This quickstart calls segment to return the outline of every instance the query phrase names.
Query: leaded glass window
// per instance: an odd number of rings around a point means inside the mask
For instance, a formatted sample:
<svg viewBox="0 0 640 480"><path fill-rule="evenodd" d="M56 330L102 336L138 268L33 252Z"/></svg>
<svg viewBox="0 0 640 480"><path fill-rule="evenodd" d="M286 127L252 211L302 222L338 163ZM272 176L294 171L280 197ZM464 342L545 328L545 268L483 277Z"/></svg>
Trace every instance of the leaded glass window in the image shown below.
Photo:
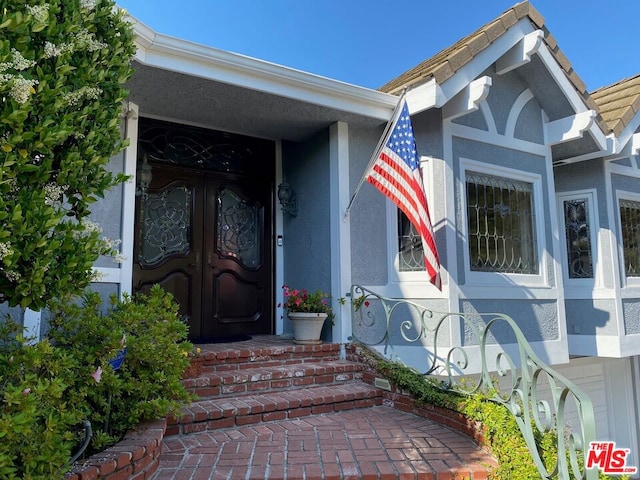
<svg viewBox="0 0 640 480"><path fill-rule="evenodd" d="M190 247L191 210L192 196L191 190L183 186L157 193L150 193L144 197L142 205L141 244L139 258L140 263L147 266L156 264L174 255L185 255L189 253Z"/></svg>
<svg viewBox="0 0 640 480"><path fill-rule="evenodd" d="M636 277L640 276L640 202L628 200L620 200L620 211L621 227L625 272L627 277Z"/></svg>
<svg viewBox="0 0 640 480"><path fill-rule="evenodd" d="M533 206L533 183L470 171L466 171L466 193L470 267L472 271L526 274L537 274L539 269L535 236L535 218Z"/></svg>
<svg viewBox="0 0 640 480"><path fill-rule="evenodd" d="M588 198L577 198L563 201L564 212L565 232L567 255L569 278L593 278L593 260L589 219L589 205Z"/></svg>
<svg viewBox="0 0 640 480"><path fill-rule="evenodd" d="M399 263L399 271L404 272L417 271L421 271L425 270L424 261L424 255L422 241L420 236L416 229L405 214L398 208L398 241Z"/></svg>
<svg viewBox="0 0 640 480"><path fill-rule="evenodd" d="M223 189L218 193L217 202L217 217L216 221L217 233L217 250L222 256L235 258L244 266L250 268L258 268L261 263L261 242L259 209L255 206L249 204L229 189Z"/></svg>

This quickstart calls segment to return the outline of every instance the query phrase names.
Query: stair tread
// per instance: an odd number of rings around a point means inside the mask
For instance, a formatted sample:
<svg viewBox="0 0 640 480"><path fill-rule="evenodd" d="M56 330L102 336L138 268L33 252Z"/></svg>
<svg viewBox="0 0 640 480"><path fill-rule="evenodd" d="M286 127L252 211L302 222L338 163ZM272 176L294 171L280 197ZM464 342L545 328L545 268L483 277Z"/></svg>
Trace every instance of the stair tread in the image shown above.
<svg viewBox="0 0 640 480"><path fill-rule="evenodd" d="M244 415L333 403L346 402L368 398L382 397L382 392L375 387L364 383L355 382L343 384L300 388L292 390L275 391L258 394L253 394L231 397L223 397L199 400L182 409L179 416L179 423L185 423L238 415Z"/></svg>
<svg viewBox="0 0 640 480"><path fill-rule="evenodd" d="M262 367L249 368L245 368L238 370L231 370L207 372L203 372L200 377L218 378L225 379L249 378L259 376L268 376L272 378L273 374L284 372L291 373L291 377L297 372L307 370L317 372L323 370L327 373L333 373L346 370L361 370L365 367L358 363L345 360L334 360L330 361L308 362L278 365Z"/></svg>

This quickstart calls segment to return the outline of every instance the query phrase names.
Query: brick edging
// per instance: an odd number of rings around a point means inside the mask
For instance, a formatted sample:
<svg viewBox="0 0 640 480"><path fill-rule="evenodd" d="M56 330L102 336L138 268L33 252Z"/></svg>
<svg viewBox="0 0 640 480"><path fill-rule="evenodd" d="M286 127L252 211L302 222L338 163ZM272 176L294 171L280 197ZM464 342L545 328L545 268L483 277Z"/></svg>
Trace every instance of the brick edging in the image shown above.
<svg viewBox="0 0 640 480"><path fill-rule="evenodd" d="M84 460L77 461L72 467L71 471L64 476L65 480L148 480L158 468L164 435L166 428L166 419L162 419L143 423L125 435L124 439L115 445Z"/></svg>
<svg viewBox="0 0 640 480"><path fill-rule="evenodd" d="M484 448L490 450L491 446L486 437L485 433L486 429L482 423L471 419L459 412L454 410L429 404L422 404L417 402L410 393L399 389L392 383L391 391L383 390L384 404L404 412L432 420L449 427L468 436ZM365 347L354 344L346 344L347 358L357 361L365 366L365 370L362 380L366 383L375 385L375 377L380 375L375 361L371 357L376 354Z"/></svg>

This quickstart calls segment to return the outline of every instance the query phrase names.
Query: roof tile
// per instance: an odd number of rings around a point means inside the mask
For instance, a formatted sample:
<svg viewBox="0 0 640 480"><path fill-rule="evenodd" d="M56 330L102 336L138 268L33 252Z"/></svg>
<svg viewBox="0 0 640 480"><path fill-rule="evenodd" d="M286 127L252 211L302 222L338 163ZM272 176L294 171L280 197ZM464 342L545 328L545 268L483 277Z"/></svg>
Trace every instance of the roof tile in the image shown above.
<svg viewBox="0 0 640 480"><path fill-rule="evenodd" d="M544 28L546 30L544 17L530 4L526 1L526 7L524 2L519 4L514 7L515 10L522 8L523 10L528 8L528 12L525 12L520 18L524 17L524 16L528 15L530 19L537 28Z"/></svg>
<svg viewBox="0 0 640 480"><path fill-rule="evenodd" d="M492 43L496 40L506 31L502 23L499 19L492 22L485 27L484 31L488 38L490 43Z"/></svg>
<svg viewBox="0 0 640 480"><path fill-rule="evenodd" d="M450 55L448 59L448 62L451 67L453 71L457 71L474 58L468 46L464 45Z"/></svg>
<svg viewBox="0 0 640 480"><path fill-rule="evenodd" d="M476 55L489 46L490 43L485 32L480 32L479 34L469 39L467 46L472 56Z"/></svg>
<svg viewBox="0 0 640 480"><path fill-rule="evenodd" d="M433 71L433 76L437 83L441 83L445 81L449 78L453 76L455 72L454 71L448 61L436 67Z"/></svg>
<svg viewBox="0 0 640 480"><path fill-rule="evenodd" d="M604 120L614 134L620 135L624 129L638 113L640 110L640 74L620 81L612 85L601 88L592 93L592 97L602 114Z"/></svg>
<svg viewBox="0 0 640 480"><path fill-rule="evenodd" d="M513 9L509 9L511 10L508 10L500 16L500 20L506 31L508 29L517 23L521 17L519 18L516 14Z"/></svg>

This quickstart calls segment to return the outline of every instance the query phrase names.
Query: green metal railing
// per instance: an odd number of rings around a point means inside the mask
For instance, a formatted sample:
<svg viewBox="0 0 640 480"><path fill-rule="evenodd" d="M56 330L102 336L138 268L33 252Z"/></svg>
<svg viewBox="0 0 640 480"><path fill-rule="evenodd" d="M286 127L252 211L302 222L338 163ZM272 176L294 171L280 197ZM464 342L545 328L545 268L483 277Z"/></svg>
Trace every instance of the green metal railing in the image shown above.
<svg viewBox="0 0 640 480"><path fill-rule="evenodd" d="M514 320L507 315L496 313L457 313L433 311L418 303L409 300L386 298L355 284L351 289L353 340L371 346L385 347L383 353L392 359L403 361L398 353L402 346L419 346L424 353L425 361L424 374L442 377L441 388L468 395L481 393L508 409L516 420L542 479L574 479L595 480L599 477L597 469L584 469L587 448L596 439L594 408L588 395L576 385L548 366L537 356ZM551 468L545 466L535 442L536 433L556 433L558 457L556 465Z"/></svg>

